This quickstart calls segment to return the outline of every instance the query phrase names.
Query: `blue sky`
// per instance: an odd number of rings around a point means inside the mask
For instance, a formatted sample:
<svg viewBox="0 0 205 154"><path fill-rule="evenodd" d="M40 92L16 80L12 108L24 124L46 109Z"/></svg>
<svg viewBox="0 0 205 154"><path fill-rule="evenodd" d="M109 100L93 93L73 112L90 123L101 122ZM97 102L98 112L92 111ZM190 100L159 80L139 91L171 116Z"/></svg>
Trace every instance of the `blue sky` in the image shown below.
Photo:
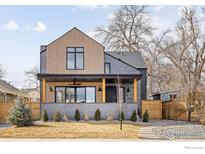
<svg viewBox="0 0 205 154"><path fill-rule="evenodd" d="M24 75L24 71L34 66L39 65L39 49L41 44L47 44L55 39L73 27L77 27L86 33L92 36L94 30L97 25L101 25L105 24L107 19L112 16L113 11L117 10L120 6L0 6L0 63L6 71L6 76L4 79L11 82L13 84L18 87L23 87L25 79ZM179 11L182 6L150 6L147 8L152 18L154 26L158 27L159 31L166 28L168 26L172 26L179 18Z"/></svg>

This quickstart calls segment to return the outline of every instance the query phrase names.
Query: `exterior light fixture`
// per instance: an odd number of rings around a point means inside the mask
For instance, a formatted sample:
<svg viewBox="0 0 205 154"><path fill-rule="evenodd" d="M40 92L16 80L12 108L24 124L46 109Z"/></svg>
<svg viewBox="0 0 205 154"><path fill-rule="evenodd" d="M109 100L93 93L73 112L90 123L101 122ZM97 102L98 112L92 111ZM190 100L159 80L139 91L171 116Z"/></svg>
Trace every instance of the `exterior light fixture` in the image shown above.
<svg viewBox="0 0 205 154"><path fill-rule="evenodd" d="M101 87L99 87L98 91L102 91Z"/></svg>
<svg viewBox="0 0 205 154"><path fill-rule="evenodd" d="M52 93L53 89L52 86L50 86L49 91L51 91Z"/></svg>
<svg viewBox="0 0 205 154"><path fill-rule="evenodd" d="M130 92L129 86L127 89L127 92Z"/></svg>

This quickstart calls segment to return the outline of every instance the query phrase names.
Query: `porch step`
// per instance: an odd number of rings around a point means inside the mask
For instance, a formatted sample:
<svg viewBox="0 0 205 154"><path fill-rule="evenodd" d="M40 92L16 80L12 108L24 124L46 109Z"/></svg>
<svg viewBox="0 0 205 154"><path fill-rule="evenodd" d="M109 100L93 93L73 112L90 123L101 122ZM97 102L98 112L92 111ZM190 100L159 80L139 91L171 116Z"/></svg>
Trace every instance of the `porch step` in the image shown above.
<svg viewBox="0 0 205 154"><path fill-rule="evenodd" d="M153 131L152 131L154 127L143 127L145 128L141 128L138 132L138 137L142 139L161 139L159 137L155 135Z"/></svg>

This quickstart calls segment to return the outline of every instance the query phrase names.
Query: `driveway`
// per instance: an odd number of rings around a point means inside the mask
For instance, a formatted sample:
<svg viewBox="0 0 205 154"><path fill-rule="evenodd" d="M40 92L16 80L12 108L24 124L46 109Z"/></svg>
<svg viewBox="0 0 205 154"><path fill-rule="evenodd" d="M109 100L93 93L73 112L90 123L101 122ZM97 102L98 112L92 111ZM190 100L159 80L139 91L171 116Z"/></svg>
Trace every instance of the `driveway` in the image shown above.
<svg viewBox="0 0 205 154"><path fill-rule="evenodd" d="M10 124L2 123L0 123L0 130L6 128L10 127Z"/></svg>

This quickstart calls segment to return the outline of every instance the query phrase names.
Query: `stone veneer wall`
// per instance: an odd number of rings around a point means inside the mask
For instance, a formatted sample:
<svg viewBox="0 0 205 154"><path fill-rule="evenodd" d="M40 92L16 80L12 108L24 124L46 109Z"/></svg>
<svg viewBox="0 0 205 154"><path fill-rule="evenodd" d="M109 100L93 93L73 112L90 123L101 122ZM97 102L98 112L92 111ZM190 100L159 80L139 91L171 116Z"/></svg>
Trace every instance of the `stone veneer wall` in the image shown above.
<svg viewBox="0 0 205 154"><path fill-rule="evenodd" d="M117 120L119 119L119 115L120 107L118 103L97 103L90 104L92 103L78 104L77 103L71 104L66 104L48 103L44 103L42 104L41 105L41 112L45 110L47 110L49 120L52 120L53 115L55 111L56 111L60 112L63 117L64 113L68 118L70 120L74 120L75 110L77 109L79 110L81 115L81 119L83 120L83 116L84 114L88 114L89 118L89 120L94 120L94 114L97 109L98 108L99 108L101 112L101 116L102 120L106 120L109 115L112 114L113 116L113 120ZM131 103L123 103L122 105L122 109L124 113L125 117L126 120L130 119L132 112L137 109L137 104Z"/></svg>

